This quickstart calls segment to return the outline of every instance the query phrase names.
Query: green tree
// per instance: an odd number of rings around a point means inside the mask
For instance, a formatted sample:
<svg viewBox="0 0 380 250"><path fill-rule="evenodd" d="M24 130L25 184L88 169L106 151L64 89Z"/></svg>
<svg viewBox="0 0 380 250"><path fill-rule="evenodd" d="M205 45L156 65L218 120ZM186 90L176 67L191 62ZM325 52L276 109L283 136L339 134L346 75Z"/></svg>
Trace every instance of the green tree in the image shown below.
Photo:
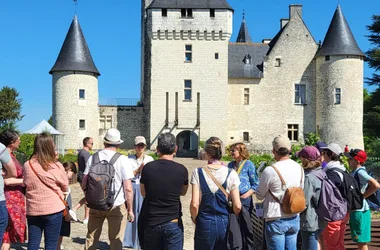
<svg viewBox="0 0 380 250"><path fill-rule="evenodd" d="M372 77L366 79L368 84L371 85L375 85L380 86L380 75L376 72L380 70L380 15L373 15L372 18L372 24L367 26L367 28L371 33L371 34L367 36L370 43L375 46L374 47L366 52L366 60L370 68L373 68L375 71L372 76Z"/></svg>
<svg viewBox="0 0 380 250"><path fill-rule="evenodd" d="M53 126L53 119L51 115L47 122L51 125Z"/></svg>
<svg viewBox="0 0 380 250"><path fill-rule="evenodd" d="M380 137L380 125L379 127L380 121L380 88L377 88L376 90L367 97L365 95L364 100L364 112L363 125L364 135L370 137Z"/></svg>
<svg viewBox="0 0 380 250"><path fill-rule="evenodd" d="M4 129L5 128L15 128L15 123L20 120L24 117L21 113L21 98L19 98L19 92L14 88L12 88L5 86L0 90L0 130Z"/></svg>

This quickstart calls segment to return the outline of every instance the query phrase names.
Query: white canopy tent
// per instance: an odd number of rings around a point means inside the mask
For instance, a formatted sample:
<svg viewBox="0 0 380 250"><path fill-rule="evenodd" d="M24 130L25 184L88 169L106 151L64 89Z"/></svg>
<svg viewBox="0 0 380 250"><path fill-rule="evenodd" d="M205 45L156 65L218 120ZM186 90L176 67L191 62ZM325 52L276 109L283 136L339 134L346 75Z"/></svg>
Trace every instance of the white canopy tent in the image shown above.
<svg viewBox="0 0 380 250"><path fill-rule="evenodd" d="M24 132L24 134L39 134L43 132L47 132L51 134L53 137L55 143L56 149L58 153L64 155L64 134L61 132L57 130L45 120L43 120L31 129L27 131Z"/></svg>

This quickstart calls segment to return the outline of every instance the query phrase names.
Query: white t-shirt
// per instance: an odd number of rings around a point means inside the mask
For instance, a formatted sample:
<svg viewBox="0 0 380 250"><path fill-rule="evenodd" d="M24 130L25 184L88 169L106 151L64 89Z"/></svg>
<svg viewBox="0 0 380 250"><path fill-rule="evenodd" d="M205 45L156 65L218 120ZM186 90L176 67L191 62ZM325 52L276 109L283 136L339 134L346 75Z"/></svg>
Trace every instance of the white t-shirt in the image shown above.
<svg viewBox="0 0 380 250"><path fill-rule="evenodd" d="M143 159L136 159L136 155L129 155L128 157L132 163L133 169L133 171L137 170L141 165L143 162L145 166L149 162L154 161L153 157L152 157L148 155L144 155ZM141 183L139 181L142 175L138 174L132 180L136 182L137 184Z"/></svg>
<svg viewBox="0 0 380 250"><path fill-rule="evenodd" d="M238 189L240 184L240 180L235 170L232 170L229 176L228 177L226 185L226 190L229 194L232 190ZM228 168L226 167L222 167L218 169L209 168L211 172L220 184L222 185L225 181L227 177L228 173ZM206 172L202 169L206 182L211 192L214 193L219 189L212 179L208 176ZM199 169L194 169L192 173L191 184L194 184L198 186L200 191L200 199L202 196L199 179L198 170Z"/></svg>
<svg viewBox="0 0 380 250"><path fill-rule="evenodd" d="M121 155L115 163L114 165L115 171L115 188L116 192L118 192L122 184L123 179L124 180L128 180L134 178L133 171L133 165L131 160L127 157L123 155ZM104 150L99 151L99 157L100 161L105 160L110 161L113 156L116 152L116 151L104 149ZM120 190L120 191L116 198L114 203L114 207L116 207L122 205L125 201L125 194L124 190ZM83 175L87 175L92 164L93 155L88 160L86 164L86 168Z"/></svg>
<svg viewBox="0 0 380 250"><path fill-rule="evenodd" d="M272 167L268 166L264 170L260 178L260 182L256 194L259 199L265 199L263 203L264 209L264 218L267 220L272 220L280 218L292 217L297 214L287 214L283 213L280 203L277 202L270 193L269 190L276 196L276 198L282 201L285 191L285 189L282 189L282 185L278 175ZM303 188L304 184L304 173L301 165L290 159L277 162L274 165L278 170L286 183L286 187L299 187ZM302 179L302 183L300 183L302 174L303 175Z"/></svg>

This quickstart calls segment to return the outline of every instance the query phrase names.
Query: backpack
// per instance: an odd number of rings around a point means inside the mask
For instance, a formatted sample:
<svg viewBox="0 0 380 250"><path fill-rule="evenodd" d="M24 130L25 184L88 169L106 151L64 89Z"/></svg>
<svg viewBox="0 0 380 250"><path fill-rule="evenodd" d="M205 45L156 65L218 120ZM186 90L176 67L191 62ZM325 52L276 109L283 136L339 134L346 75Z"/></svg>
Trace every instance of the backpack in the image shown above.
<svg viewBox="0 0 380 250"><path fill-rule="evenodd" d="M279 177L282 184L282 188L286 188L283 198L282 204L277 197L275 197L271 191L269 191L272 196L273 196L275 200L281 204L282 211L286 214L292 214L299 213L305 210L306 208L306 201L304 192L302 188L300 187L302 186L304 173L303 174L303 169L300 165L301 171L301 176L300 185L299 187L286 187L286 185L286 183L278 170L275 166L271 166L275 171Z"/></svg>
<svg viewBox="0 0 380 250"><path fill-rule="evenodd" d="M86 187L85 192L85 196L88 207L97 210L105 211L110 210L113 206L115 199L121 190L123 186L122 184L120 188L115 196L115 170L114 165L117 160L122 154L116 152L109 162L105 160L100 161L98 152L93 155L92 164L89 170L87 177Z"/></svg>
<svg viewBox="0 0 380 250"><path fill-rule="evenodd" d="M371 210L378 211L379 211L380 207L380 191L378 190L375 191L375 192L366 198L366 200L368 203L371 209ZM360 168L362 169L357 170L354 177L355 179L359 184L360 189L361 189L363 185L360 182L359 175L358 177L358 172L362 170L367 172L372 178L377 179L373 176L375 175L371 172L368 172L364 169ZM367 188L368 190L368 187Z"/></svg>
<svg viewBox="0 0 380 250"><path fill-rule="evenodd" d="M329 222L337 221L341 220L346 216L347 210L347 204L346 200L342 197L341 193L331 180L329 180L327 176L323 170L318 171L314 171L311 173L321 181L321 189L318 204L315 204L316 209L315 210L318 216L318 218Z"/></svg>
<svg viewBox="0 0 380 250"><path fill-rule="evenodd" d="M327 170L327 172L334 171L341 173L343 176L343 181L342 183L343 193L340 193L347 202L347 210L350 211L360 209L363 207L363 196L361 192L358 184L354 177L350 175L347 171L339 169L340 168L331 168Z"/></svg>

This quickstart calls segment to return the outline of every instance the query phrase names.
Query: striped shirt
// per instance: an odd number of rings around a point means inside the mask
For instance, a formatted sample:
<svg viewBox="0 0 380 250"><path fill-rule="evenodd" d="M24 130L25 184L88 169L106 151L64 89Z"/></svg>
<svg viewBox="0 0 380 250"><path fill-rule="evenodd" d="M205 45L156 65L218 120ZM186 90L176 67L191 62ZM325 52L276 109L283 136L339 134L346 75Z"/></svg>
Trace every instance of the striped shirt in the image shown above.
<svg viewBox="0 0 380 250"><path fill-rule="evenodd" d="M63 199L63 191L68 191L68 179L62 165L58 162L55 164L50 164L50 169L47 171L43 170L42 166L32 157L31 162L34 169L45 184L43 184L35 174L30 167L29 161L24 164L24 183L26 187L26 211L27 215L36 216L53 214L61 211L65 208L63 203L58 196L52 189L54 189ZM50 188L45 185L46 183Z"/></svg>

